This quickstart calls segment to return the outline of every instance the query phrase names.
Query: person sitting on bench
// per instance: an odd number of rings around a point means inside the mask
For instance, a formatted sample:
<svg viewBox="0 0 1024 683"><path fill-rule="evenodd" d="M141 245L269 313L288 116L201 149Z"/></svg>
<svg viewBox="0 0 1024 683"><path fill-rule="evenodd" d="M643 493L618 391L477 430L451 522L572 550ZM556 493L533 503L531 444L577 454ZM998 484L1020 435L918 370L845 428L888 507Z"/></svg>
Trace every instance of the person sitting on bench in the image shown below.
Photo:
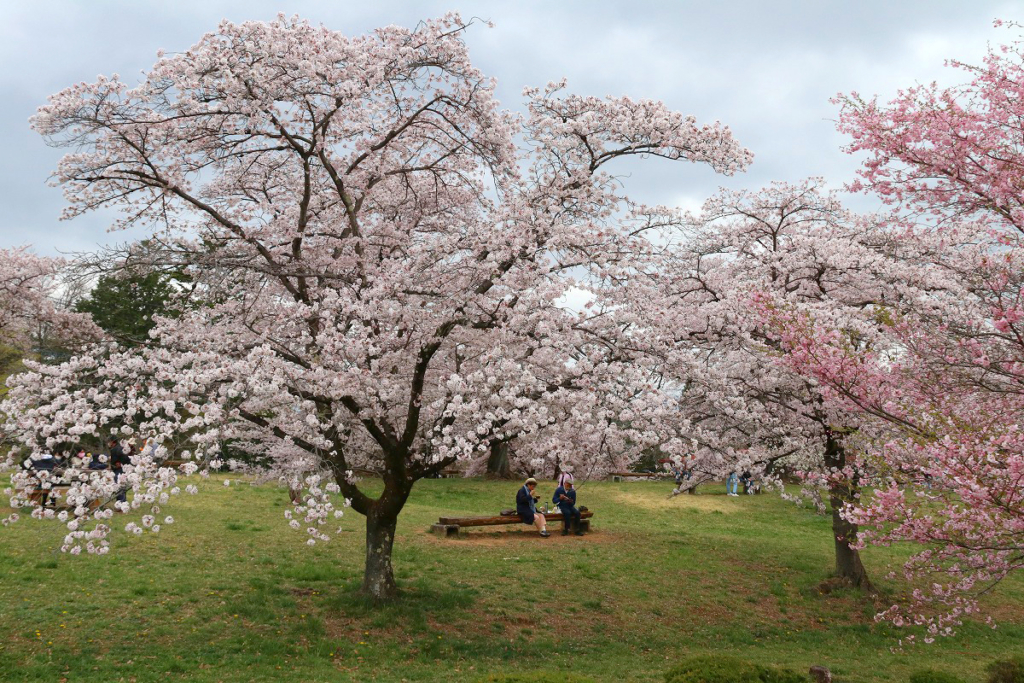
<svg viewBox="0 0 1024 683"><path fill-rule="evenodd" d="M30 457L31 465L31 469L36 472L46 471L47 472L54 472L57 466L57 462L53 455L49 453L43 453L39 455L34 455Z"/></svg>
<svg viewBox="0 0 1024 683"><path fill-rule="evenodd" d="M516 510L523 523L535 525L538 529L541 537L550 537L550 533L546 530L546 521L543 515L537 512L535 506L536 500L532 494L537 485L537 480L531 477L526 480L523 487L517 492L516 501Z"/></svg>
<svg viewBox="0 0 1024 683"><path fill-rule="evenodd" d="M572 521L575 520L576 524L576 535L582 536L583 532L581 528L581 513L575 506L577 498L577 493L574 488L572 479L566 479L555 491L553 498L553 503L558 507L562 514L563 518L563 536L568 535L570 532Z"/></svg>
<svg viewBox="0 0 1024 683"><path fill-rule="evenodd" d="M108 460L116 482L120 482L124 474L124 466L131 464L130 456L124 452L117 437L111 436L108 440L108 444L110 448ZM120 502L126 502L127 485L122 484L116 498Z"/></svg>
<svg viewBox="0 0 1024 683"><path fill-rule="evenodd" d="M51 500L49 487L44 488L42 485L43 481L51 478L55 471L57 463L53 455L49 453L45 453L37 455L32 455L27 462L31 471L35 474L36 482L36 489L40 505L44 507L48 505Z"/></svg>

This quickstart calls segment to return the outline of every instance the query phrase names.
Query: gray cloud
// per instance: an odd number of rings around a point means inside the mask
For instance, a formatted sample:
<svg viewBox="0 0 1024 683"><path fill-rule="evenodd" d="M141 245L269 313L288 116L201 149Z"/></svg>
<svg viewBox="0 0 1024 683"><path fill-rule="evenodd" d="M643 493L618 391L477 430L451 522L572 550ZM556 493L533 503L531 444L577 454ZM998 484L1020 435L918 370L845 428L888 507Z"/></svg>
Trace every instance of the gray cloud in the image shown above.
<svg viewBox="0 0 1024 683"><path fill-rule="evenodd" d="M494 21L496 28L476 27L466 37L476 64L499 81L498 95L505 107L519 108L521 88L567 77L572 91L593 95L620 94L658 99L701 120L722 120L756 156L749 172L733 178L717 177L706 168L655 162L620 167L630 192L642 201L696 206L720 185L756 188L774 179L794 180L809 175L823 175L836 186L851 177L857 161L839 151L844 139L833 130L834 107L827 100L840 91L891 96L897 88L917 82L954 82L958 75L941 66L947 56L977 62L989 42L1012 40L1012 33L991 28L993 18L1017 19L1018 4L988 0L823 2L816 0L782 2L632 1L611 0L497 3L480 1L416 2L184 1L161 3L109 1L24 3L8 9L0 30L0 89L0 133L6 158L0 168L0 246L33 243L41 254L84 250L139 235L106 233L110 215L94 215L62 223L57 220L63 205L61 192L45 184L60 155L28 129L27 119L47 95L74 83L116 72L129 81L153 63L157 49L184 50L221 20L270 19L282 10L354 35L391 23L409 25L452 9Z"/></svg>

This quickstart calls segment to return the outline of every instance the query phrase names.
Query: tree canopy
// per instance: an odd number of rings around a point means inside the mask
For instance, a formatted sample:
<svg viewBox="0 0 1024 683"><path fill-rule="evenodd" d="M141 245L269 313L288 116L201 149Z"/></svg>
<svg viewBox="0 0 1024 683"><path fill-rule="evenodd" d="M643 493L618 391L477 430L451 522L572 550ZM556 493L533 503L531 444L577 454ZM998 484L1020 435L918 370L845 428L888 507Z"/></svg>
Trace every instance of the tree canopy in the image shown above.
<svg viewBox="0 0 1024 683"><path fill-rule="evenodd" d="M650 419L623 421L620 414L656 416L671 409L634 353L629 320L606 293L659 248L645 237L654 227L677 219L672 210L633 203L605 167L623 156L652 156L704 164L723 174L741 170L752 158L721 124L702 125L653 101L568 95L563 83L526 91L527 117L498 109L492 83L471 64L462 36L468 25L453 15L409 29L393 26L354 38L295 19L222 25L185 52L161 58L137 87L108 77L59 92L34 116L33 125L53 145L73 147L56 172L73 216L107 206L122 211L116 226L145 225L161 236L150 257L153 266L178 268L194 280L206 303L155 325L153 347L86 354L59 368L36 367L11 390L6 411L22 416L16 427L29 448L51 447L81 434L108 430L162 440L188 438L187 454L206 467L226 438L268 455L283 478L304 470L313 493L298 508L313 543L326 540L329 518L338 512L328 494L337 490L367 521L366 593L384 600L396 593L390 560L396 520L415 481L512 437L541 460L559 453L571 462L622 462L661 438ZM151 498L174 488L174 473L142 457L130 473L132 484ZM96 551L105 546L102 518L87 532L77 517L65 546ZM352 474L360 466L381 472L384 492L370 495ZM591 304L578 311L564 302L572 291L588 292ZM87 484L70 494L90 498Z"/></svg>

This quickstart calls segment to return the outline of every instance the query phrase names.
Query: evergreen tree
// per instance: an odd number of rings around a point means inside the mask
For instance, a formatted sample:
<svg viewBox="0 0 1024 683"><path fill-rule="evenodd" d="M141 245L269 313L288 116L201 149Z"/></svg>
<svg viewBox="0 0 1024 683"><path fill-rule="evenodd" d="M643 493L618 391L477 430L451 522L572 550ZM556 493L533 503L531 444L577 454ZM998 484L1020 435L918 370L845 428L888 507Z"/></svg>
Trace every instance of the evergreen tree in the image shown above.
<svg viewBox="0 0 1024 683"><path fill-rule="evenodd" d="M125 346L136 346L145 343L154 324L154 316L177 317L178 313L169 303L175 291L172 276L159 272L138 273L122 272L114 274L101 276L90 295L78 301L75 306L75 311L90 314L97 325Z"/></svg>

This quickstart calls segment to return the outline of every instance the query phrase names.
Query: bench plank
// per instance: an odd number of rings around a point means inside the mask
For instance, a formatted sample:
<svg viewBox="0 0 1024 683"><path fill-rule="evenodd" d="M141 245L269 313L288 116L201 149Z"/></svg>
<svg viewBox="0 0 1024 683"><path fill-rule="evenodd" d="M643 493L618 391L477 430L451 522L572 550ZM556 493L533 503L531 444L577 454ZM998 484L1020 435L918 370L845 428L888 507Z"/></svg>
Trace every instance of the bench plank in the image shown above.
<svg viewBox="0 0 1024 683"><path fill-rule="evenodd" d="M438 522L438 525L467 527L468 526L485 526L515 524L523 524L522 519L517 515L511 515L509 516L481 517L469 517L465 518L447 517L441 517ZM549 513L544 515L547 522L559 522L563 521L563 515L559 512L554 513ZM593 516L594 512L590 510L581 512L581 519L588 519Z"/></svg>

